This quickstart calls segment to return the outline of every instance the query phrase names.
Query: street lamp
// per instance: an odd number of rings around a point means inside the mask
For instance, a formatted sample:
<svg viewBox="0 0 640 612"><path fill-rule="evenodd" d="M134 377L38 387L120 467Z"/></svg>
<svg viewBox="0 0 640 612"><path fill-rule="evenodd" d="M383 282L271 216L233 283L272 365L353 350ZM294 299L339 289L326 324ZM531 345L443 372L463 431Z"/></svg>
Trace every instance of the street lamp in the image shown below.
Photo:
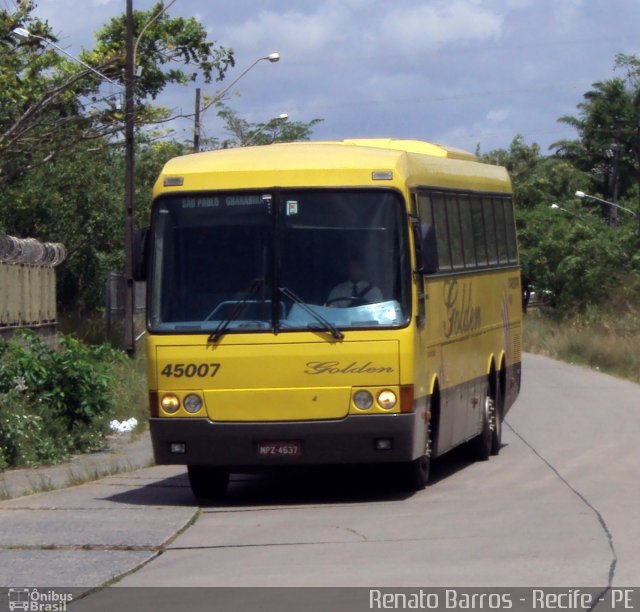
<svg viewBox="0 0 640 612"><path fill-rule="evenodd" d="M258 58L250 65L235 79L221 91L217 92L211 100L204 106L200 109L200 88L196 89L195 115L194 122L194 129L193 152L198 152L200 149L200 115L210 107L220 101L233 86L260 62L265 60L271 63L277 63L280 59L280 55L277 51L266 56Z"/></svg>
<svg viewBox="0 0 640 612"><path fill-rule="evenodd" d="M21 40L25 41L31 38L35 38L54 48L97 75L102 79L108 82L123 91L123 87L121 85L65 50L50 40L42 36L32 33L26 29L19 26L11 31Z"/></svg>
<svg viewBox="0 0 640 612"><path fill-rule="evenodd" d="M273 124L277 124L279 122L284 122L288 120L289 115L286 113L282 113L265 123L262 127L254 132L251 136L242 146L250 146L262 132Z"/></svg>
<svg viewBox="0 0 640 612"><path fill-rule="evenodd" d="M591 195L586 194L582 191L579 190L575 192L575 196L579 199L584 200L592 200L600 202L612 207L619 209L631 214L635 217L640 221L640 214L630 209L613 202Z"/></svg>
<svg viewBox="0 0 640 612"><path fill-rule="evenodd" d="M582 221L585 221L585 218L561 206L556 203L551 203L550 208L554 210L559 210L569 215L577 218Z"/></svg>
<svg viewBox="0 0 640 612"><path fill-rule="evenodd" d="M591 200L599 202L614 208L622 210L632 215L636 218L637 222L636 234L640 238L640 213L637 212L613 202L594 196L586 194L582 191L579 190L574 193L576 197L582 200Z"/></svg>

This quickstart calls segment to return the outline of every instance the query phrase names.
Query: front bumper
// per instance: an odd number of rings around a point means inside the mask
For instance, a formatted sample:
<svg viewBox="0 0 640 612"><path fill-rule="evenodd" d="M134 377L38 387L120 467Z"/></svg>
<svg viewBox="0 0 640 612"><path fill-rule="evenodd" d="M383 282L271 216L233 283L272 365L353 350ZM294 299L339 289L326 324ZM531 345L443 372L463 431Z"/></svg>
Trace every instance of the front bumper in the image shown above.
<svg viewBox="0 0 640 612"><path fill-rule="evenodd" d="M274 466L357 464L412 461L423 454L426 429L423 412L407 414L377 415L356 415L337 420L324 421L227 423L214 422L207 419L185 418L150 418L150 428L156 464L206 465L233 468L258 468ZM302 449L301 456L258 456L257 443L266 441L299 441ZM375 444L377 439L391 439L391 449L377 450ZM185 443L185 452L177 454L171 452L171 443Z"/></svg>

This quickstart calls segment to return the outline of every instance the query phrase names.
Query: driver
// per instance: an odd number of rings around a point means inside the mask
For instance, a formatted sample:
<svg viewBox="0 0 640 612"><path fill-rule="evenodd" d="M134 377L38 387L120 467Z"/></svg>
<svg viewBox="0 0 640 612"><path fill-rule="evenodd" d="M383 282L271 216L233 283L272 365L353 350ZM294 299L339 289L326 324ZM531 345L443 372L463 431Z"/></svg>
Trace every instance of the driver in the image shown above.
<svg viewBox="0 0 640 612"><path fill-rule="evenodd" d="M350 259L346 267L346 273L348 280L338 284L331 291L326 303L327 306L342 307L356 306L383 301L382 291L367 280L364 266L360 260L354 259Z"/></svg>

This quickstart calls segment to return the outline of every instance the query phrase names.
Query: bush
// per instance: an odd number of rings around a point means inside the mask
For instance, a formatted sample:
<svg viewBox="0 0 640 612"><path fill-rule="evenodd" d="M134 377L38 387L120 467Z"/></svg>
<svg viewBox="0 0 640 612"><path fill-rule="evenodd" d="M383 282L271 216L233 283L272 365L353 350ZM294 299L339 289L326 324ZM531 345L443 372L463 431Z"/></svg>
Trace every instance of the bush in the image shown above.
<svg viewBox="0 0 640 612"><path fill-rule="evenodd" d="M551 303L559 311L565 313L582 313L594 306L599 307L609 301L612 294L629 282L629 278L636 273L639 261L635 257L637 250L637 239L635 235L635 227L629 224L614 228L608 226L597 219L586 215L580 219L575 219L566 214L557 213L545 206L530 210L518 210L519 242L521 262L523 273L540 293L548 292Z"/></svg>
<svg viewBox="0 0 640 612"><path fill-rule="evenodd" d="M60 336L58 349L52 349L31 331L21 332L15 340L0 342L0 468L57 462L72 453L93 451L103 447L110 419L114 412L114 402L112 389L115 385L112 372L114 364L127 360L123 354L107 346L88 347L72 336Z"/></svg>
<svg viewBox="0 0 640 612"><path fill-rule="evenodd" d="M636 275L628 275L625 284L610 295L602 305L590 305L581 313L570 313L547 309L533 310L524 318L524 340L525 350L589 366L598 370L640 382L640 354L637 349L640 344L640 278Z"/></svg>

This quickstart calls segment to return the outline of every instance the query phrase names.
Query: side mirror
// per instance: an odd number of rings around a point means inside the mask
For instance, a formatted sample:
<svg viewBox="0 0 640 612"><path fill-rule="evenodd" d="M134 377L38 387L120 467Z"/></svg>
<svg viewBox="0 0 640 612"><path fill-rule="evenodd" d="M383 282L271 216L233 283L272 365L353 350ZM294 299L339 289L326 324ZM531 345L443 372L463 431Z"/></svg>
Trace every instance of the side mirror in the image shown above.
<svg viewBox="0 0 640 612"><path fill-rule="evenodd" d="M134 235L133 254L133 276L135 281L146 281L147 279L148 262L149 258L148 250L149 230L150 229L146 228L145 229L137 230Z"/></svg>

